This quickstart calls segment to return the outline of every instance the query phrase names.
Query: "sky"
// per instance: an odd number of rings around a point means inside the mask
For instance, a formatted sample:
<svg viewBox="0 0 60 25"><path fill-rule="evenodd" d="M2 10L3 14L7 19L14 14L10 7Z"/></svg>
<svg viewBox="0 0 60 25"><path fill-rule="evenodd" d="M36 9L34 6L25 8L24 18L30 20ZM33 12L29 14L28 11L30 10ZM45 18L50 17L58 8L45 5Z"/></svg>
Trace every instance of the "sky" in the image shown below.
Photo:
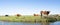
<svg viewBox="0 0 60 25"><path fill-rule="evenodd" d="M12 15L18 14L27 15L31 15L35 13L38 14L40 14L40 11L44 10L49 11L50 11L50 14L60 14L60 0L0 0L0 15L7 15L5 14Z"/></svg>

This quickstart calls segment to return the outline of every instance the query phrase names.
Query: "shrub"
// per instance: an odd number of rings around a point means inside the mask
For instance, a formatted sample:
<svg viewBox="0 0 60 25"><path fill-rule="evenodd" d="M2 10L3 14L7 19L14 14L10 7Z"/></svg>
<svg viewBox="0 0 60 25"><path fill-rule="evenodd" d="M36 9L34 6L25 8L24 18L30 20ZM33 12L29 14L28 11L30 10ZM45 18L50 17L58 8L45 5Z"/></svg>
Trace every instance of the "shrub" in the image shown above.
<svg viewBox="0 0 60 25"><path fill-rule="evenodd" d="M7 15L6 15L4 16L9 16Z"/></svg>

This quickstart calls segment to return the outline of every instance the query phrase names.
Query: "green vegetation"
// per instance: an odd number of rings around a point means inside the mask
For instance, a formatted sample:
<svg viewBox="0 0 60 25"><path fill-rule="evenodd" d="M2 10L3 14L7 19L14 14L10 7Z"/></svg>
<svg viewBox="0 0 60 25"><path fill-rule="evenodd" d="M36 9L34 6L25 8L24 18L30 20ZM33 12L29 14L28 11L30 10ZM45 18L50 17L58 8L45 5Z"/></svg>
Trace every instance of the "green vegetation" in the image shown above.
<svg viewBox="0 0 60 25"><path fill-rule="evenodd" d="M57 21L57 19L53 17L47 17L41 18L41 16L21 16L19 17L15 16L11 16L5 17L7 16L2 16L1 18L0 16L0 21L4 21L13 22L53 22ZM60 20L60 17L57 18Z"/></svg>

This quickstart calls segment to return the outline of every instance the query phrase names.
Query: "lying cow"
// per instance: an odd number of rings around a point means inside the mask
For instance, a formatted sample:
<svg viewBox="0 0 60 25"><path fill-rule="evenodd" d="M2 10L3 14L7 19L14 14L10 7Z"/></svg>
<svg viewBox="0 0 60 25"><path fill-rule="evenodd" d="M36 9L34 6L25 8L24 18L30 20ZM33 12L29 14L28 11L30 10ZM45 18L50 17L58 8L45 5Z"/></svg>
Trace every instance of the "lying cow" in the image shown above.
<svg viewBox="0 0 60 25"><path fill-rule="evenodd" d="M39 14L34 14L34 16L39 16Z"/></svg>
<svg viewBox="0 0 60 25"><path fill-rule="evenodd" d="M15 16L19 17L22 15L18 14Z"/></svg>

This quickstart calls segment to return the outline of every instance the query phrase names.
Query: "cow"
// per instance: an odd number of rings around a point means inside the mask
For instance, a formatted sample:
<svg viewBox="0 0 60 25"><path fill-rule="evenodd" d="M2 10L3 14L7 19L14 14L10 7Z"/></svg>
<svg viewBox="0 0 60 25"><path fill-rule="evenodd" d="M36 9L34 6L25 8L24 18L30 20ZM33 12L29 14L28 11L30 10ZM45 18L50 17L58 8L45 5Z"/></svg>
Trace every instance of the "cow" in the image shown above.
<svg viewBox="0 0 60 25"><path fill-rule="evenodd" d="M39 14L34 14L34 16L39 16Z"/></svg>
<svg viewBox="0 0 60 25"><path fill-rule="evenodd" d="M51 11L49 11L42 11L40 12L41 16L46 15L47 17L50 12Z"/></svg>
<svg viewBox="0 0 60 25"><path fill-rule="evenodd" d="M22 16L20 14L16 14L17 18L18 17Z"/></svg>

